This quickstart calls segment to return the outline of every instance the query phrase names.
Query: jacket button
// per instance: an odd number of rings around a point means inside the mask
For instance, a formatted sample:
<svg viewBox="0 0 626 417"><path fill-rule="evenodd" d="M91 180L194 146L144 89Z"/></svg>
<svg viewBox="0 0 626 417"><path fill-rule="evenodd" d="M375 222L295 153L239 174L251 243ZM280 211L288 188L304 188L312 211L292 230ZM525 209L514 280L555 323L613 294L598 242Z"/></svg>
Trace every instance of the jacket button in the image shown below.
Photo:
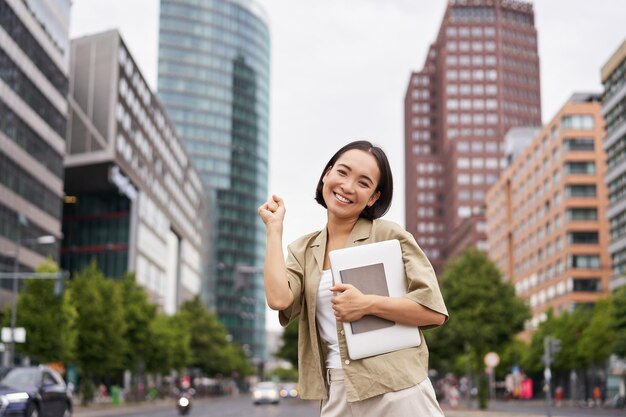
<svg viewBox="0 0 626 417"><path fill-rule="evenodd" d="M343 330L341 330L340 333L341 335L345 335L345 331Z"/></svg>
<svg viewBox="0 0 626 417"><path fill-rule="evenodd" d="M347 365L351 364L350 363L350 360L346 360L343 362Z"/></svg>

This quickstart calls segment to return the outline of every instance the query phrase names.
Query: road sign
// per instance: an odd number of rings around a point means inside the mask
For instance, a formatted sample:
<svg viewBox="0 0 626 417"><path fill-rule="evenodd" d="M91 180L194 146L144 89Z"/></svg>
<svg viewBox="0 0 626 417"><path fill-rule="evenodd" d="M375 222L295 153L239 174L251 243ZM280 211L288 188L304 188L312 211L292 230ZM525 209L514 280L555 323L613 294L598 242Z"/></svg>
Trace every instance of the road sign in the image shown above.
<svg viewBox="0 0 626 417"><path fill-rule="evenodd" d="M500 360L500 359L497 353L494 352L490 352L485 355L484 360L485 365L489 368L494 368L499 364Z"/></svg>
<svg viewBox="0 0 626 417"><path fill-rule="evenodd" d="M551 372L550 368L545 368L544 371L544 377L546 381L550 381L551 379Z"/></svg>
<svg viewBox="0 0 626 417"><path fill-rule="evenodd" d="M25 328L21 327L17 327L13 329L14 333L10 327L3 327L1 331L1 338L2 342L7 343L11 342L13 338L13 333L15 337L14 343L24 343L26 339L26 332Z"/></svg>

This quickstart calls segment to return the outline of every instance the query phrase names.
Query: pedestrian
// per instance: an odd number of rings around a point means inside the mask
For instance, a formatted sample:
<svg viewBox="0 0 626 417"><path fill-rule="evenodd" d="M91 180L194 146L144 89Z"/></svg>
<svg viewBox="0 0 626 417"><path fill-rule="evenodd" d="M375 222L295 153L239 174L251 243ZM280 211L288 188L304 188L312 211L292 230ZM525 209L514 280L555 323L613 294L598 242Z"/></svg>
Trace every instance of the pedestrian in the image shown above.
<svg viewBox="0 0 626 417"><path fill-rule="evenodd" d="M556 387L555 392L555 404L557 407L561 407L563 399L563 389L560 385Z"/></svg>
<svg viewBox="0 0 626 417"><path fill-rule="evenodd" d="M315 193L315 200L326 209L326 226L321 230L305 235L289 245L286 263L282 247L283 222L286 210L284 201L275 194L258 209L266 228L267 242L264 275L266 297L270 308L279 311L279 319L283 326L294 320L299 319L298 349L301 398L321 400L321 417L353 416L443 416L428 376L428 350L424 338L419 346L358 360L349 360L341 323L355 321L366 315L375 315L401 324L417 326L422 330L444 324L448 315L433 268L411 234L395 223L380 219L387 211L392 201L393 185L391 169L384 151L366 141L356 141L346 145L334 154L321 173ZM328 254L331 250L398 238L401 246L408 286L406 296L397 298L363 294L353 286L345 284L333 285Z"/></svg>
<svg viewBox="0 0 626 417"><path fill-rule="evenodd" d="M593 389L593 399L596 406L599 406L600 404L601 394L601 390L599 386L597 384Z"/></svg>

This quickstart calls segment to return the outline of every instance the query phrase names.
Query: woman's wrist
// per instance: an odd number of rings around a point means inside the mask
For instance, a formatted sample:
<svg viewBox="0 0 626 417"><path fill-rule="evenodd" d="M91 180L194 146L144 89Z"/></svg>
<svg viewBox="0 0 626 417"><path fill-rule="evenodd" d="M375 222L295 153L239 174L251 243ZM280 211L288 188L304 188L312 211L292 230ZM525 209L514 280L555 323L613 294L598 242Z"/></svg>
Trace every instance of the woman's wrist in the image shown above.
<svg viewBox="0 0 626 417"><path fill-rule="evenodd" d="M266 225L266 233L268 237L273 236L277 236L282 237L283 227L282 221L281 223L270 223Z"/></svg>

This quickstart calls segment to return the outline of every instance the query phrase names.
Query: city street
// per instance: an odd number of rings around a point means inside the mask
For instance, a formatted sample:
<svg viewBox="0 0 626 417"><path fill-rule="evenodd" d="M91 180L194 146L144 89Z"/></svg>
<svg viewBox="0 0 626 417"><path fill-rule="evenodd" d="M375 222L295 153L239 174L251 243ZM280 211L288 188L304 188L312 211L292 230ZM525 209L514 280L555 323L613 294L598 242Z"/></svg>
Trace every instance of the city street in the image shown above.
<svg viewBox="0 0 626 417"><path fill-rule="evenodd" d="M236 397L220 397L205 399L200 399L195 401L189 417L210 417L214 416L227 417L315 417L319 416L319 409L317 401L306 401L295 399L282 400L279 405L253 405L251 399L247 394ZM111 406L98 405L87 407L76 407L74 417L173 417L177 416L174 399L170 401L160 400L156 402L133 405ZM453 410L443 405L446 417L539 417L547 415L542 401L532 401L530 402L495 402L490 404L490 409L485 411L465 409L461 408ZM562 407L552 409L552 417L587 417L591 416L610 417L626 417L626 410L613 410L592 408Z"/></svg>

